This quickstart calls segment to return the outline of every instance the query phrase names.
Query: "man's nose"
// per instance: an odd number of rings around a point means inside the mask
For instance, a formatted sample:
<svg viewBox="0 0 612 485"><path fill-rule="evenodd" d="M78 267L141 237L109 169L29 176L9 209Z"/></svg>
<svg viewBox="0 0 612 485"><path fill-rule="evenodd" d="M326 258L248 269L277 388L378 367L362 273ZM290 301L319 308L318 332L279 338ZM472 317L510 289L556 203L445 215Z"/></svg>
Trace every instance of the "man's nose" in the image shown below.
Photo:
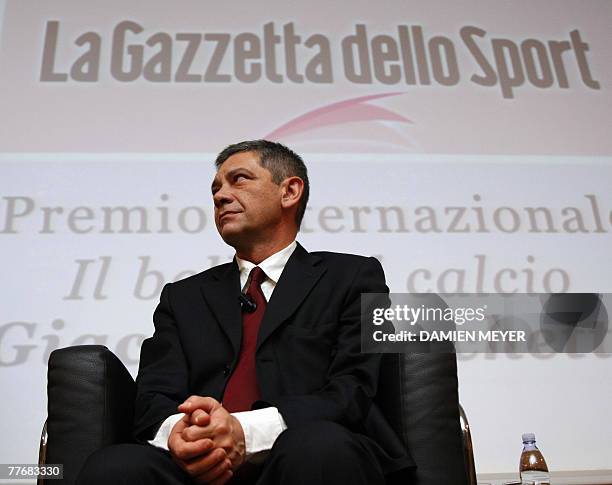
<svg viewBox="0 0 612 485"><path fill-rule="evenodd" d="M219 207L232 201L233 199L230 190L224 185L217 190L213 196L213 200L215 207Z"/></svg>

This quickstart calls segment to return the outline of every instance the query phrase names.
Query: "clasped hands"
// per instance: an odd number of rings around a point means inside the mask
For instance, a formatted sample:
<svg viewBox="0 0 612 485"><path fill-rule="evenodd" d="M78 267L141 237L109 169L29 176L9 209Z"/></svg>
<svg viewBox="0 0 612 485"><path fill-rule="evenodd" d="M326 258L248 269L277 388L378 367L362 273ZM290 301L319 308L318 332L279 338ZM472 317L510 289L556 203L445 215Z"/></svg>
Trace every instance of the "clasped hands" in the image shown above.
<svg viewBox="0 0 612 485"><path fill-rule="evenodd" d="M217 401L211 397L191 396L177 408L179 412L185 413L184 417L175 424L168 439L168 447L171 455L175 462L192 477L195 482L200 484L221 485L227 482L244 462L246 451L244 433L239 421L233 416Z"/></svg>

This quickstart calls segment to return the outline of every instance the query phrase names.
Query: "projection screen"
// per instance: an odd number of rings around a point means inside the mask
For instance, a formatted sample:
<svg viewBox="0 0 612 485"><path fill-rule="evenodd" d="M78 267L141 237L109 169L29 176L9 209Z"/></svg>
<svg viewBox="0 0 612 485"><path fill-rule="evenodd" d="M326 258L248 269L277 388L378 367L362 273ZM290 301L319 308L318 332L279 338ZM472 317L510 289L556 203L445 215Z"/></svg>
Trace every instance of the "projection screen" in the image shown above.
<svg viewBox="0 0 612 485"><path fill-rule="evenodd" d="M2 387L0 456L3 462L36 462L38 438L46 413L46 361L52 349L84 343L101 343L113 350L135 376L141 340L152 334L152 315L163 283L194 274L234 256L215 231L210 190L214 156L227 145L245 139L268 138L287 144L306 159L311 179L311 201L298 239L308 250L332 250L377 256L383 264L390 289L396 292L611 292L612 170L611 104L612 56L612 3L604 1L470 2L439 1L265 2L265 9L244 0L227 4L196 1L56 1L52 2L0 1L0 261L3 274L0 326L0 383ZM552 470L612 469L610 354L459 354L460 399L471 421L478 473L516 472L523 431L534 431Z"/></svg>

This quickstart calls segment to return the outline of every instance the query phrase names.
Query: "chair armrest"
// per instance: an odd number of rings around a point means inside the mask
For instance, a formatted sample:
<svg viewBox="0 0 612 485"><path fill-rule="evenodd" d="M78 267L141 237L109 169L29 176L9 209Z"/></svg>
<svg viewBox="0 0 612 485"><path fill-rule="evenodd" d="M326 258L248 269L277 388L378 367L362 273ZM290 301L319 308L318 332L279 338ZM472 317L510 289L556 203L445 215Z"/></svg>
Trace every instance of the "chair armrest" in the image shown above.
<svg viewBox="0 0 612 485"><path fill-rule="evenodd" d="M48 403L46 463L64 465L62 484L72 484L88 456L99 448L115 443L132 442L133 411L135 391L135 384L130 374L117 357L103 345L84 345L58 349L50 354L48 369Z"/></svg>
<svg viewBox="0 0 612 485"><path fill-rule="evenodd" d="M44 465L47 463L46 460L47 440L48 436L47 431L47 423L46 420L42 428L41 435L39 445L39 450L38 465ZM44 477L39 475L37 481L37 485L44 485L45 483Z"/></svg>
<svg viewBox="0 0 612 485"><path fill-rule="evenodd" d="M461 405L459 406L460 416L460 423L462 432L464 455L466 469L468 477L468 485L477 485L477 480L475 468L475 464L470 427L466 413Z"/></svg>

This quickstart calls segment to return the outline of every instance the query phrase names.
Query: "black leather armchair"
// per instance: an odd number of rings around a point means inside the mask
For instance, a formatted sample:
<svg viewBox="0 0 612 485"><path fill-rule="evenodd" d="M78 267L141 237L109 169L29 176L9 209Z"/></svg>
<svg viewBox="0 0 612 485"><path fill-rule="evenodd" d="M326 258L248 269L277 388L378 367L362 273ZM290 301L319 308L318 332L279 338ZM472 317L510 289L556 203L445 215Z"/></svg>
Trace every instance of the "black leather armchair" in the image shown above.
<svg viewBox="0 0 612 485"><path fill-rule="evenodd" d="M412 454L417 466L410 482L415 485L476 485L476 480L469 428L458 399L456 358L454 354L388 354L384 356L379 393L376 400ZM131 376L117 357L104 346L86 345L59 349L50 354L48 370L48 416L41 440L40 463L64 464L63 480L54 480L53 485L72 485L86 458L97 449L113 443L130 442L135 385Z"/></svg>

